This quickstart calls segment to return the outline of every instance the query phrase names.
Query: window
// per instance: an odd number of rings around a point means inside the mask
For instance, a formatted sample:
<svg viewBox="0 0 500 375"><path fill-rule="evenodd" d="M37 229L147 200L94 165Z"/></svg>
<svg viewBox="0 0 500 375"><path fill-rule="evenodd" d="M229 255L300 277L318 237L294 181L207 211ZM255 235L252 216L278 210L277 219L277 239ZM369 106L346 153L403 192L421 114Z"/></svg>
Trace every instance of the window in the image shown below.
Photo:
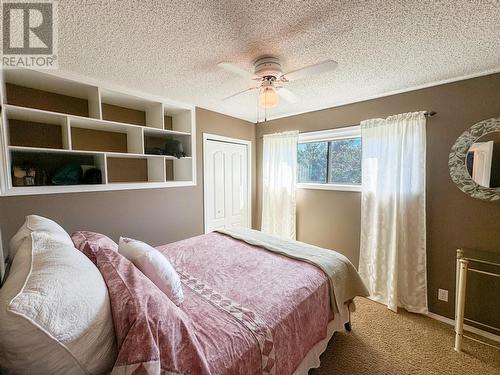
<svg viewBox="0 0 500 375"><path fill-rule="evenodd" d="M310 188L359 191L361 186L361 143L360 130L359 126L352 126L352 127L299 134L299 141L297 153L298 163L298 167L297 180L299 188Z"/></svg>
<svg viewBox="0 0 500 375"><path fill-rule="evenodd" d="M303 183L327 183L328 142L311 142L309 143L304 143L298 144L298 151L297 155L298 161L298 182Z"/></svg>
<svg viewBox="0 0 500 375"><path fill-rule="evenodd" d="M328 179L329 183L357 185L361 185L361 137L355 138L334 140L329 142L329 148L330 146L328 169L329 167Z"/></svg>

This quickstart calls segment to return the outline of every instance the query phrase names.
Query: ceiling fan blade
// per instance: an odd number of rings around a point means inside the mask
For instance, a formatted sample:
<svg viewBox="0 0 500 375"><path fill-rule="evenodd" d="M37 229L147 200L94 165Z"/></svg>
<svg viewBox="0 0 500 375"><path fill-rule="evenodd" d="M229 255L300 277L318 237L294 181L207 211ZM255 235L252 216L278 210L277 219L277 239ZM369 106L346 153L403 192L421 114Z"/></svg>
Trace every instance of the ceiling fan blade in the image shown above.
<svg viewBox="0 0 500 375"><path fill-rule="evenodd" d="M225 70L238 75L242 77L248 79L252 80L250 79L261 78L254 74L247 71L247 70L240 66L232 63L224 62L222 62L218 64L219 67Z"/></svg>
<svg viewBox="0 0 500 375"><path fill-rule="evenodd" d="M330 71L334 70L338 65L337 61L331 60L327 60L322 62L305 67L285 74L282 76L288 81L292 81L308 77L312 75L319 74Z"/></svg>
<svg viewBox="0 0 500 375"><path fill-rule="evenodd" d="M220 100L224 101L228 100L237 96L244 95L242 94L248 93L254 90L256 90L259 88L257 87L252 87L247 89L236 93L232 95L226 97Z"/></svg>
<svg viewBox="0 0 500 375"><path fill-rule="evenodd" d="M295 103L299 101L299 100L298 96L289 90L283 87L278 89L278 93L281 98L287 102L291 103Z"/></svg>

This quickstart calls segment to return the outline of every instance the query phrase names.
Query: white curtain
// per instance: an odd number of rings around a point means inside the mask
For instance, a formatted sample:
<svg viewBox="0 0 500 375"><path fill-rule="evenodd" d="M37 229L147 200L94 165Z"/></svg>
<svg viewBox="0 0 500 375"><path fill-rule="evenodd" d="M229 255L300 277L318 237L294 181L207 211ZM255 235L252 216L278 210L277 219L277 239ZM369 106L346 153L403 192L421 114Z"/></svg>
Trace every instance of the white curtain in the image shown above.
<svg viewBox="0 0 500 375"><path fill-rule="evenodd" d="M426 140L426 120L423 111L392 116L385 119L368 120L361 123L362 147L362 196L360 260L359 271L369 290L372 299L387 305L390 310L397 311L398 306L415 313L427 313L426 248L425 187Z"/></svg>
<svg viewBox="0 0 500 375"><path fill-rule="evenodd" d="M297 163L297 155L298 131L287 132L267 135L263 136L263 186L262 209L262 217L261 230L266 233L289 239L295 239L296 235L296 195L295 191Z"/></svg>

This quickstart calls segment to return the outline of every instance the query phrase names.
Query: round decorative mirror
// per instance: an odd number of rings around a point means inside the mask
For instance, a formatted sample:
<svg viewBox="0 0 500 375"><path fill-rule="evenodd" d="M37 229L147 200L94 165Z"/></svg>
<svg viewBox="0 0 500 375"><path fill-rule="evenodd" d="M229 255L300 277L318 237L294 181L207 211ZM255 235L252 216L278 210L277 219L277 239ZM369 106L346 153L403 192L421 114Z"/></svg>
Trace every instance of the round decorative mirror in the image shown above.
<svg viewBox="0 0 500 375"><path fill-rule="evenodd" d="M449 163L450 175L452 179L462 191L474 198L490 201L500 201L500 118L492 118L480 122L474 125L460 136L452 147L449 158Z"/></svg>

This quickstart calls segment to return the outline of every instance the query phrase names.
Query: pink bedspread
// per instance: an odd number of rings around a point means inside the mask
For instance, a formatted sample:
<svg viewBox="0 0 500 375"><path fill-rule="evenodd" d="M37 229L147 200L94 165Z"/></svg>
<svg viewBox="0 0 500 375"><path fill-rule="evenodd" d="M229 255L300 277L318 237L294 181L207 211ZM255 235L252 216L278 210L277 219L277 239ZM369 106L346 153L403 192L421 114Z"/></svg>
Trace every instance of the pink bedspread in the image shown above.
<svg viewBox="0 0 500 375"><path fill-rule="evenodd" d="M118 355L110 375L171 375L176 374L211 375L210 369L188 317L158 288L128 260L117 252L117 245L104 235L91 232L75 232L72 236L75 247L83 252L94 263L101 273L108 287L114 327L118 350Z"/></svg>
<svg viewBox="0 0 500 375"><path fill-rule="evenodd" d="M319 341L325 338L328 323L331 318L328 284L327 277L316 267L303 262L278 255L219 233L210 233L167 245L158 248L172 263L181 276L185 298L181 308L189 319L202 350L213 374L292 374L309 350Z"/></svg>

